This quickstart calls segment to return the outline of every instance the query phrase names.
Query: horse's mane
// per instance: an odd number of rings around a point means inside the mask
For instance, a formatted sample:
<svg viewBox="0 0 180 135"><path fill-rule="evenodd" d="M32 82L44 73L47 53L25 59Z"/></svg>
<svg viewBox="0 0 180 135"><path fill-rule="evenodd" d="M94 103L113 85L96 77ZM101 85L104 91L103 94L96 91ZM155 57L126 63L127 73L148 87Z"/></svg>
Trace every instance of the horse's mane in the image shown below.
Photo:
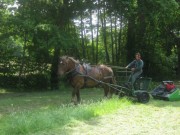
<svg viewBox="0 0 180 135"><path fill-rule="evenodd" d="M69 59L76 63L79 63L79 60L76 60L72 57L68 57Z"/></svg>
<svg viewBox="0 0 180 135"><path fill-rule="evenodd" d="M62 59L66 59L67 58L74 62L75 63L79 63L79 60L75 60L73 57L67 56L62 56Z"/></svg>

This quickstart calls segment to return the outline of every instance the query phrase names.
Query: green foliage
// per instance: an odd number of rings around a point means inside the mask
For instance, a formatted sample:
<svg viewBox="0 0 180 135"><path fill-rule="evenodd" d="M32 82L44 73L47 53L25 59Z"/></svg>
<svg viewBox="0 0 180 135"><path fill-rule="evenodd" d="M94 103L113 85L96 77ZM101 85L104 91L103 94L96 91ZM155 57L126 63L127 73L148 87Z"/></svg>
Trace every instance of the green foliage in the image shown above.
<svg viewBox="0 0 180 135"><path fill-rule="evenodd" d="M46 88L47 90L50 85L50 81L49 83L50 77L50 76L46 74L37 74L33 75L25 76L27 77L23 79L23 84L22 82L23 86L23 87L28 88L32 87L40 89L40 88L44 90L45 90Z"/></svg>
<svg viewBox="0 0 180 135"><path fill-rule="evenodd" d="M18 78L18 86L27 86L23 84L23 82L29 85L36 83L27 82L32 75L37 76L46 74L48 79L57 77L55 73L49 77L57 66L57 62L54 62L57 58L59 54L74 56L80 59L84 57L92 63L101 63L114 64L124 66L133 59L135 51L140 51L145 62L144 75L160 78L167 78L176 77L176 73L175 69L179 70L180 64L179 60L180 55L179 44L179 3L175 0L166 1L162 0L95 0L85 1L79 0L75 1L67 0L40 0L36 1L32 0L28 1L24 0L18 0L18 9L10 8L10 4L13 4L13 0L7 0L0 3L0 25L0 76L6 78ZM29 78L25 81L20 81L24 78ZM58 53L54 54L59 49ZM49 86L49 79L47 83ZM155 71L160 70L160 72Z"/></svg>

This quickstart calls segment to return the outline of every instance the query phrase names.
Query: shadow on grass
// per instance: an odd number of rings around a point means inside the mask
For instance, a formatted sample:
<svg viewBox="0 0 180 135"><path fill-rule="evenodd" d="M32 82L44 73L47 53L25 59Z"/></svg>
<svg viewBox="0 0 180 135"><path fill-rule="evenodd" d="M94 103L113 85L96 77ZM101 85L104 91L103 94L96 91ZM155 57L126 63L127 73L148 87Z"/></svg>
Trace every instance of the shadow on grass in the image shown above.
<svg viewBox="0 0 180 135"><path fill-rule="evenodd" d="M58 107L62 105L71 103L71 93L72 89L70 88L63 89L54 91L32 92L20 92L6 93L8 92L2 93L0 95L0 114L3 115L8 115L14 113L12 112L31 111L38 109L43 109L41 110L51 107ZM103 91L99 89L94 89L96 88L92 89L83 89L81 92L82 103L85 104L89 101L98 102L103 96Z"/></svg>

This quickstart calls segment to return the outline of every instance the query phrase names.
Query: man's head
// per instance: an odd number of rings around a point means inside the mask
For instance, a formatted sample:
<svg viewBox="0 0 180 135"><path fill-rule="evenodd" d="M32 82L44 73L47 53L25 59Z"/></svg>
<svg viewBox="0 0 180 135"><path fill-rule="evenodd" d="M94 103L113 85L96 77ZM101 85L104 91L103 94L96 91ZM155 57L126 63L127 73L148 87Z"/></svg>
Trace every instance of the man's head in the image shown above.
<svg viewBox="0 0 180 135"><path fill-rule="evenodd" d="M141 59L141 54L139 52L135 54L135 59L137 60Z"/></svg>

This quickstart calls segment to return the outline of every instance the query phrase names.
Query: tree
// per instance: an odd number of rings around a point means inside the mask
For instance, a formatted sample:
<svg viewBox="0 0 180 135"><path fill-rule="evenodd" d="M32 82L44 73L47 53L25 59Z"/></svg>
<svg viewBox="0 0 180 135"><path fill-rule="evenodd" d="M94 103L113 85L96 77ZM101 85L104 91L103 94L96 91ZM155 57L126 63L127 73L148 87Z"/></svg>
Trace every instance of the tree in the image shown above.
<svg viewBox="0 0 180 135"><path fill-rule="evenodd" d="M97 3L97 28L96 32L97 30L96 34L97 32L96 37L96 65L98 62L98 51L99 37L99 26L100 12L100 0L98 0Z"/></svg>
<svg viewBox="0 0 180 135"><path fill-rule="evenodd" d="M102 63L115 64L120 66L124 66L134 58L134 54L139 50L145 63L144 71L144 75L167 78L175 75L175 68L178 75L180 71L179 22L179 1L175 0L163 1L165 0L79 0L74 1L70 0L43 0L37 1L31 0L27 1L23 0L18 0L18 9L9 5L14 3L14 0L5 0L0 2L0 25L0 50L1 54L0 63L0 68L2 80L14 78L14 81L8 81L21 86L31 86L35 84L39 85L44 79L49 87L51 81L51 87L56 89L58 86L58 78L57 74L58 58L61 55L67 55L74 56L80 59L85 58L89 60L93 63ZM95 20L97 20L95 26L94 24ZM97 16L96 19L92 17Z"/></svg>
<svg viewBox="0 0 180 135"><path fill-rule="evenodd" d="M107 42L106 27L107 27L106 24L106 1L104 1L103 4L103 13L99 12L101 13L101 19L102 27L103 41L104 46L105 50L105 55L106 53L105 58L106 56L106 62L109 63L110 61L108 49Z"/></svg>

